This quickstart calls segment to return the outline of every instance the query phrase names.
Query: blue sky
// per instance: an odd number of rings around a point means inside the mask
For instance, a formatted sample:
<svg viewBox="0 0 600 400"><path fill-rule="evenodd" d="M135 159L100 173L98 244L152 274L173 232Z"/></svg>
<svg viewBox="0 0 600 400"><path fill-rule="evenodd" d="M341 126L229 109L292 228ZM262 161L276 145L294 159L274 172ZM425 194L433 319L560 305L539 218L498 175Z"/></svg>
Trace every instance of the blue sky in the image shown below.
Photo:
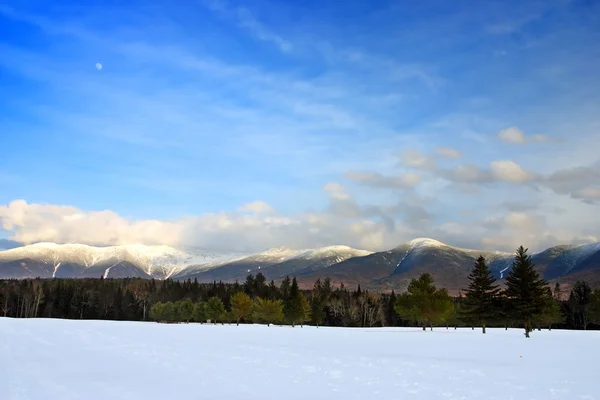
<svg viewBox="0 0 600 400"><path fill-rule="evenodd" d="M251 250L282 245L293 247L345 244L372 249L388 248L413 237L430 236L461 246L510 249L518 242L537 248L557 243L599 240L596 200L600 200L598 153L600 90L600 4L588 1L491 2L303 1L264 1L126 2L10 1L0 2L0 220L4 236L28 242L43 240L113 244L140 242Z"/></svg>

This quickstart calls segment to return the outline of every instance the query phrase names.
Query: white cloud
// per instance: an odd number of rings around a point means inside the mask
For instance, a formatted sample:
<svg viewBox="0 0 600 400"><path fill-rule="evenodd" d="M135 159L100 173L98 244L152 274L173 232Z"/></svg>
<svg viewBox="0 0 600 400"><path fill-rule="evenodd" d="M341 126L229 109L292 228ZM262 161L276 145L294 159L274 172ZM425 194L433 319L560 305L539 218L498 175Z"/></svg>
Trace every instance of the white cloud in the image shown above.
<svg viewBox="0 0 600 400"><path fill-rule="evenodd" d="M218 251L258 251L269 247L286 246L294 248L316 247L343 243L351 246L381 249L392 243L384 241L386 229L384 224L363 218L345 218L323 212L286 216L276 214L268 204L258 201L239 207L241 213L229 212L210 213L169 221L128 219L112 211L86 211L70 206L28 203L23 200L16 200L0 207L0 227L11 234L11 239L25 243L45 241L61 243L81 243L93 245L118 245L141 243L150 245L193 246ZM331 184L327 188L334 193L343 191L341 185Z"/></svg>
<svg viewBox="0 0 600 400"><path fill-rule="evenodd" d="M431 157L416 150L406 150L401 156L401 160L404 165L415 168L419 169L428 170L434 169L436 165L435 160Z"/></svg>
<svg viewBox="0 0 600 400"><path fill-rule="evenodd" d="M451 147L442 146L438 146L436 149L436 153L440 156L450 159L457 159L462 157L462 153L458 150Z"/></svg>
<svg viewBox="0 0 600 400"><path fill-rule="evenodd" d="M408 172L392 176L385 176L379 173L373 172L366 172L350 171L344 176L348 179L363 185L377 188L402 189L413 188L421 181L421 177L419 174Z"/></svg>
<svg viewBox="0 0 600 400"><path fill-rule="evenodd" d="M535 134L528 137L526 135L523 131L516 127L511 127L501 130L497 135L499 139L505 142L515 144L522 144L528 142L548 142L553 140L545 135L539 134Z"/></svg>
<svg viewBox="0 0 600 400"><path fill-rule="evenodd" d="M255 214L269 215L275 213L275 209L267 203L263 201L255 201L241 206L237 209L241 212L251 212Z"/></svg>
<svg viewBox="0 0 600 400"><path fill-rule="evenodd" d="M515 127L511 127L506 129L502 130L498 133L498 137L502 140L509 143L525 143L525 136L524 132L519 129Z"/></svg>
<svg viewBox="0 0 600 400"><path fill-rule="evenodd" d="M335 182L331 182L324 185L323 189L330 194L331 197L335 199L342 200L349 200L350 196L346 189L342 184Z"/></svg>
<svg viewBox="0 0 600 400"><path fill-rule="evenodd" d="M470 183L468 182L477 183L484 183L490 181L489 173L478 166L474 164L463 164L455 167L449 170L442 170L438 171L438 174L443 177L452 181Z"/></svg>
<svg viewBox="0 0 600 400"><path fill-rule="evenodd" d="M226 212L210 213L173 220L137 220L124 217L112 211L85 211L76 207L29 203L19 199L0 207L0 227L8 232L13 240L28 243L43 241L62 243L81 243L93 245L118 245L135 243L198 247L214 251L257 251L271 247L286 246L293 248L303 248L342 244L376 251L387 250L416 237L428 236L459 247L513 251L520 243L536 250L562 243L584 242L600 236L597 220L593 215L581 216L567 215L514 212L484 219L451 220L432 225L428 211L422 207L400 204L390 207L358 206L342 185L330 182L324 189L331 195L332 207L343 207L334 213L332 209L287 216L275 212L268 204L258 201L240 207L241 212ZM399 212L403 217L396 217Z"/></svg>
<svg viewBox="0 0 600 400"><path fill-rule="evenodd" d="M244 7L239 7L231 6L227 1L221 0L205 0L204 3L208 8L226 18L230 18L234 19L239 27L246 30L258 40L271 43L275 45L283 52L289 52L293 50L293 45L290 41L286 40L263 24L259 20L250 10Z"/></svg>
<svg viewBox="0 0 600 400"><path fill-rule="evenodd" d="M539 134L535 134L531 136L530 140L536 142L547 142L552 140L547 136Z"/></svg>
<svg viewBox="0 0 600 400"><path fill-rule="evenodd" d="M519 165L512 161L508 160L502 160L500 161L494 161L490 163L491 171L493 176L498 180L513 183L524 183L533 179L535 175L522 169Z"/></svg>
<svg viewBox="0 0 600 400"><path fill-rule="evenodd" d="M115 245L131 243L160 244L175 245L180 241L184 226L178 222L174 222L154 220L129 220L109 210L99 211L83 211L75 207L43 204L30 204L23 200L16 200L5 206L0 206L0 220L2 228L13 233L12 238L17 241L27 243L42 241L65 243L82 243L98 245L107 244Z"/></svg>

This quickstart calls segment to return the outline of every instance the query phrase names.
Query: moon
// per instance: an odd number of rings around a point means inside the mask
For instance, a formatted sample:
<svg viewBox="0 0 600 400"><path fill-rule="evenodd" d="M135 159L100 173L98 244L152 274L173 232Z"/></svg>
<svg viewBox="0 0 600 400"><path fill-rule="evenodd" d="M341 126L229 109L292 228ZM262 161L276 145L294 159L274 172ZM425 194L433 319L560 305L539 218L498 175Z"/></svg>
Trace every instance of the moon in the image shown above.
<svg viewBox="0 0 600 400"><path fill-rule="evenodd" d="M101 70L103 68L102 64L98 63L96 63L95 66L97 70Z"/></svg>

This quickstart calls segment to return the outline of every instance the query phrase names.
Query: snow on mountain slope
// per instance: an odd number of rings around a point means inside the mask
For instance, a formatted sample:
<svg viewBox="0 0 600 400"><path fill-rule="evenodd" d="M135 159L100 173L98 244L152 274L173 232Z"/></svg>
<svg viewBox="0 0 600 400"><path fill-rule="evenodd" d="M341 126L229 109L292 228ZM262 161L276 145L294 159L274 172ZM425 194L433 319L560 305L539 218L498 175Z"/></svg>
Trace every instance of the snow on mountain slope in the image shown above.
<svg viewBox="0 0 600 400"><path fill-rule="evenodd" d="M340 262L352 257L359 257L369 255L374 253L369 251L351 248L352 247L341 245L336 245L316 249L308 250L302 252L294 257L296 259L300 258L308 260L318 259L323 258L328 258L333 257L340 261L335 262Z"/></svg>
<svg viewBox="0 0 600 400"><path fill-rule="evenodd" d="M431 238L417 238L408 242L408 245L415 249L427 248L436 247L440 248L443 247L451 247L446 244Z"/></svg>
<svg viewBox="0 0 600 400"><path fill-rule="evenodd" d="M98 247L79 244L36 243L34 244L0 252L0 262L27 259L41 262L53 266L52 277L56 276L61 267L66 263L79 266L81 270L86 270L104 263L108 263L104 275L108 277L110 273L110 269L121 261L127 261L151 276L160 279L169 278L179 271L191 265L204 265L217 262L225 262L230 259L231 255L204 252L200 251L186 251L167 246L150 246L138 244L120 246Z"/></svg>
<svg viewBox="0 0 600 400"><path fill-rule="evenodd" d="M255 254L248 256L244 260L257 262L274 263L279 263L291 259L311 250L304 250L306 249L298 250L291 249L284 247L277 247Z"/></svg>
<svg viewBox="0 0 600 400"><path fill-rule="evenodd" d="M492 252L479 250L467 249L451 246L431 238L416 238L395 248L395 250L403 253L396 265L395 273L400 273L408 271L419 265L444 265L447 267L454 267L466 269L470 269L477 258L481 255L485 257L492 272L498 277L503 277L503 273L510 267L513 258L513 254L505 252L496 251Z"/></svg>
<svg viewBox="0 0 600 400"><path fill-rule="evenodd" d="M373 253L368 251L354 249L350 247L338 245L314 249L306 249L296 250L283 247L274 248L231 261L203 271L199 270L187 269L179 273L174 277L183 279L195 278L205 281L219 280L228 281L243 280L250 273L254 274L261 272L266 275L268 279L278 279L290 274L294 274L298 271L306 269L320 269L343 261L349 258L367 255Z"/></svg>
<svg viewBox="0 0 600 400"><path fill-rule="evenodd" d="M600 250L600 243L591 243L577 246L564 251L560 257L562 262L568 265L569 269L570 270L576 267L577 264L583 260L589 257Z"/></svg>

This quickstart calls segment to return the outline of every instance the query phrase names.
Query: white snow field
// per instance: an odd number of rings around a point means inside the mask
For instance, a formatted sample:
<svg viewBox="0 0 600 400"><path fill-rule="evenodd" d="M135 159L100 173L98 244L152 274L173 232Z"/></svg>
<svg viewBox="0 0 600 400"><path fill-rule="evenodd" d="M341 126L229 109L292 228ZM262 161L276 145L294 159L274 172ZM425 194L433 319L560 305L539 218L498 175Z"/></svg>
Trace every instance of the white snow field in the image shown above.
<svg viewBox="0 0 600 400"><path fill-rule="evenodd" d="M600 399L600 373L597 367L600 356L600 332L534 331L531 339L525 339L521 330L490 329L486 335L467 329L436 329L432 332L405 328L377 328L369 329L260 326L210 325L189 324L171 325L148 323L0 318L0 400L18 400L201 399L411 399Z"/></svg>

